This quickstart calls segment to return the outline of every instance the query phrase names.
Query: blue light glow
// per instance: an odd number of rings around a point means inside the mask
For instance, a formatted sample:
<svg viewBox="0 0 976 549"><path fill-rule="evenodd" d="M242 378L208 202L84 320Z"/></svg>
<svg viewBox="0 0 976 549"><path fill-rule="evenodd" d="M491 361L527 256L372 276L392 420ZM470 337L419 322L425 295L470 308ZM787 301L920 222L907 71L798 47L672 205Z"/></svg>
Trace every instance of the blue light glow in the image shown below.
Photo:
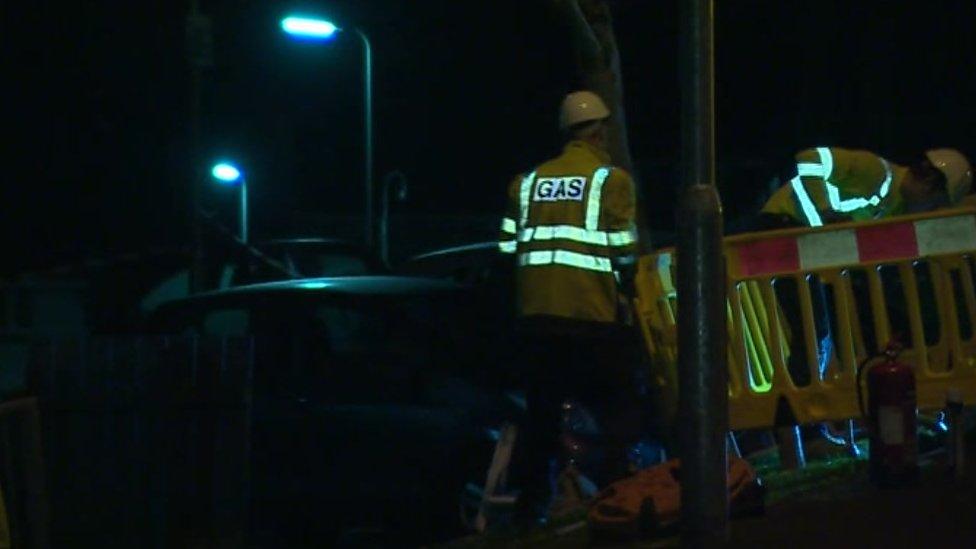
<svg viewBox="0 0 976 549"><path fill-rule="evenodd" d="M294 16L285 17L281 22L281 28L287 33L293 36L300 38L320 40L327 40L332 38L340 29L332 23L322 19Z"/></svg>
<svg viewBox="0 0 976 549"><path fill-rule="evenodd" d="M222 162L215 165L212 169L211 173L214 178L225 183L233 183L238 181L241 177L241 172L236 166L230 163Z"/></svg>
<svg viewBox="0 0 976 549"><path fill-rule="evenodd" d="M318 281L314 281L312 282L303 282L298 284L298 287L304 289L323 289L332 285L328 282Z"/></svg>

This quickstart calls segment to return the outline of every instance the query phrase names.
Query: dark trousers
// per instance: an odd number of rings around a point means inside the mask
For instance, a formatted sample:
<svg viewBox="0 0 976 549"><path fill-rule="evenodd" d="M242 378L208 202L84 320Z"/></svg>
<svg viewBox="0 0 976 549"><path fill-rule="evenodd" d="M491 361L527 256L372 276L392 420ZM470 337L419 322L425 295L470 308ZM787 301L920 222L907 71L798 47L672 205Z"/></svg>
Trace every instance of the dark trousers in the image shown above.
<svg viewBox="0 0 976 549"><path fill-rule="evenodd" d="M627 448L640 436L641 424L640 392L635 373L640 362L638 342L632 328L615 325L590 325L581 323L575 331L550 331L537 326L521 330L519 340L521 360L527 392L527 413L517 436L513 458L513 479L521 488L520 507L542 505L550 498L549 475L549 462L559 451L563 402L576 400L593 414L601 430L605 457L603 467L594 480L601 485L627 474Z"/></svg>
<svg viewBox="0 0 976 549"><path fill-rule="evenodd" d="M776 281L775 290L786 320L793 329L793 339L788 370L794 382L800 386L808 386L812 381L807 363L806 341L803 335L802 315L796 280L788 277L783 277ZM819 374L821 378L825 375L833 346L832 321L833 305L828 298L826 287L816 275L808 280L812 303L812 309L816 339ZM806 226L789 216L761 213L741 225L742 232L753 232L802 227ZM790 168L795 176L795 165Z"/></svg>
<svg viewBox="0 0 976 549"><path fill-rule="evenodd" d="M803 333L804 329L802 311L799 298L797 283L794 279L784 277L776 282L775 290L786 321L792 330L793 338L787 369L795 384L802 386L810 385L812 381L808 365L806 340ZM817 276L813 276L806 282L810 288L815 335L816 354L819 360L818 370L821 378L825 376L833 345L831 314L833 308L828 299L826 287Z"/></svg>

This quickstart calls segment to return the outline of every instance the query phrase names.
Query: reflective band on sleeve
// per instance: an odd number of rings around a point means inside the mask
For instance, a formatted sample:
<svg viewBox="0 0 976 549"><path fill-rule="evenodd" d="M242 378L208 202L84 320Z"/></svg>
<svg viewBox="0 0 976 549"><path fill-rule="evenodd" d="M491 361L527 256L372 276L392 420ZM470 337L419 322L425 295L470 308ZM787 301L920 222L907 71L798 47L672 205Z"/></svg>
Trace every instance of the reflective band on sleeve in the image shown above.
<svg viewBox="0 0 976 549"><path fill-rule="evenodd" d="M797 163L797 167L798 175L802 177L822 177L824 173L823 167L821 164L811 163Z"/></svg>
<svg viewBox="0 0 976 549"><path fill-rule="evenodd" d="M631 244L636 241L636 229L615 232L593 231L570 225L554 225L552 226L540 226L523 229L519 231L518 242L543 241L558 239L563 239L581 243L603 246L621 246Z"/></svg>
<svg viewBox="0 0 976 549"><path fill-rule="evenodd" d="M666 296L671 297L676 294L676 290L674 286L671 269L672 263L672 254L668 253L663 253L658 255L657 268L658 275L661 283L662 288Z"/></svg>
<svg viewBox="0 0 976 549"><path fill-rule="evenodd" d="M564 250L536 251L519 254L519 266L560 265L601 272L612 273L611 259Z"/></svg>
<svg viewBox="0 0 976 549"><path fill-rule="evenodd" d="M625 231L613 232L608 233L609 246L624 246L632 244L637 241L637 234L636 227L632 226L631 229Z"/></svg>
<svg viewBox="0 0 976 549"><path fill-rule="evenodd" d="M604 167L600 167L594 173L592 180L587 204L585 226L587 230L593 231L598 230L601 205L602 188L606 180L610 173L610 168Z"/></svg>
<svg viewBox="0 0 976 549"><path fill-rule="evenodd" d="M831 150L827 147L817 147L817 151L821 161L822 168L822 172L821 176L825 181L831 178L833 167L833 160Z"/></svg>
<svg viewBox="0 0 976 549"><path fill-rule="evenodd" d="M823 177L827 192L827 198L830 202L830 207L836 212L847 213L871 206L877 206L888 193L891 187L891 166L888 165L888 161L882 158L881 163L885 171L885 177L878 189L878 193L867 198L859 197L844 199L840 198L840 189L830 181L830 175L834 170L834 156L827 147L817 147L817 152L820 156L820 161L823 165Z"/></svg>
<svg viewBox="0 0 976 549"><path fill-rule="evenodd" d="M892 171L890 165L886 159L880 158L881 161L885 170L885 179L882 183L879 190L879 194L880 198L884 199L889 192L893 177Z"/></svg>
<svg viewBox="0 0 976 549"><path fill-rule="evenodd" d="M501 232L508 234L516 234L517 224L515 220L510 218L503 218L501 228Z"/></svg>
<svg viewBox="0 0 976 549"><path fill-rule="evenodd" d="M498 245L500 252L510 254L517 252L517 243L513 240L511 241L500 241Z"/></svg>
<svg viewBox="0 0 976 549"><path fill-rule="evenodd" d="M523 178L520 187L520 215L519 226L524 227L527 225L529 213L529 206L531 195L532 186L535 178L535 173L534 171Z"/></svg>
<svg viewBox="0 0 976 549"><path fill-rule="evenodd" d="M838 212L846 213L869 206L877 206L881 199L877 196L873 196L868 199L858 197L842 200L839 193L839 188L827 181L826 188L828 196L832 209Z"/></svg>
<svg viewBox="0 0 976 549"><path fill-rule="evenodd" d="M821 218L801 181L800 176L796 176L790 181L795 195L807 219L810 226L815 227L823 225Z"/></svg>

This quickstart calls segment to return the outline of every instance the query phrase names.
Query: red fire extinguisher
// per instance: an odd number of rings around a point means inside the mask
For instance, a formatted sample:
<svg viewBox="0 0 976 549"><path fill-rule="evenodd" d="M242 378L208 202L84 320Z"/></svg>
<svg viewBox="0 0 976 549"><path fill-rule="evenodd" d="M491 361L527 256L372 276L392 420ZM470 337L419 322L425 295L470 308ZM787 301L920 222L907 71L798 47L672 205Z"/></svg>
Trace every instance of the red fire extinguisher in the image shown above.
<svg viewBox="0 0 976 549"><path fill-rule="evenodd" d="M915 373L910 366L897 360L902 348L896 340L887 345L881 356L885 360L866 365L870 358L861 364L857 373L857 393L862 416L867 419L869 427L869 468L871 479L877 484L883 486L894 486L907 484L918 478L917 412ZM862 374L867 371L868 408L866 414L861 391Z"/></svg>

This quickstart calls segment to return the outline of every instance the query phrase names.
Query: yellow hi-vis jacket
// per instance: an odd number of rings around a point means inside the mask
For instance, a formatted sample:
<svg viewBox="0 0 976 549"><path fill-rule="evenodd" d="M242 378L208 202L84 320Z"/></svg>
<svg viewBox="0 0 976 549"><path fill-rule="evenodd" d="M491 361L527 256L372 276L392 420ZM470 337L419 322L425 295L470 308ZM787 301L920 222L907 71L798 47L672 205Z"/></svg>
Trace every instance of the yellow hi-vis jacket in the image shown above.
<svg viewBox="0 0 976 549"><path fill-rule="evenodd" d="M837 148L820 147L802 151L796 155L796 172L790 181L775 192L762 209L764 213L787 215L809 226L819 226L835 221L853 220L858 221L888 217L903 213L905 208L900 188L908 169L889 162L885 159L870 152Z"/></svg>
<svg viewBox="0 0 976 549"><path fill-rule="evenodd" d="M609 165L610 158L606 152L581 141L570 141L560 156L542 164L533 172L516 178L510 186L508 208L502 223L499 245L501 252L516 254L517 272L517 312L519 316L549 316L582 321L613 322L617 320L618 292L614 269L616 260L632 260L636 247L635 208L635 192L632 177L624 170Z"/></svg>

